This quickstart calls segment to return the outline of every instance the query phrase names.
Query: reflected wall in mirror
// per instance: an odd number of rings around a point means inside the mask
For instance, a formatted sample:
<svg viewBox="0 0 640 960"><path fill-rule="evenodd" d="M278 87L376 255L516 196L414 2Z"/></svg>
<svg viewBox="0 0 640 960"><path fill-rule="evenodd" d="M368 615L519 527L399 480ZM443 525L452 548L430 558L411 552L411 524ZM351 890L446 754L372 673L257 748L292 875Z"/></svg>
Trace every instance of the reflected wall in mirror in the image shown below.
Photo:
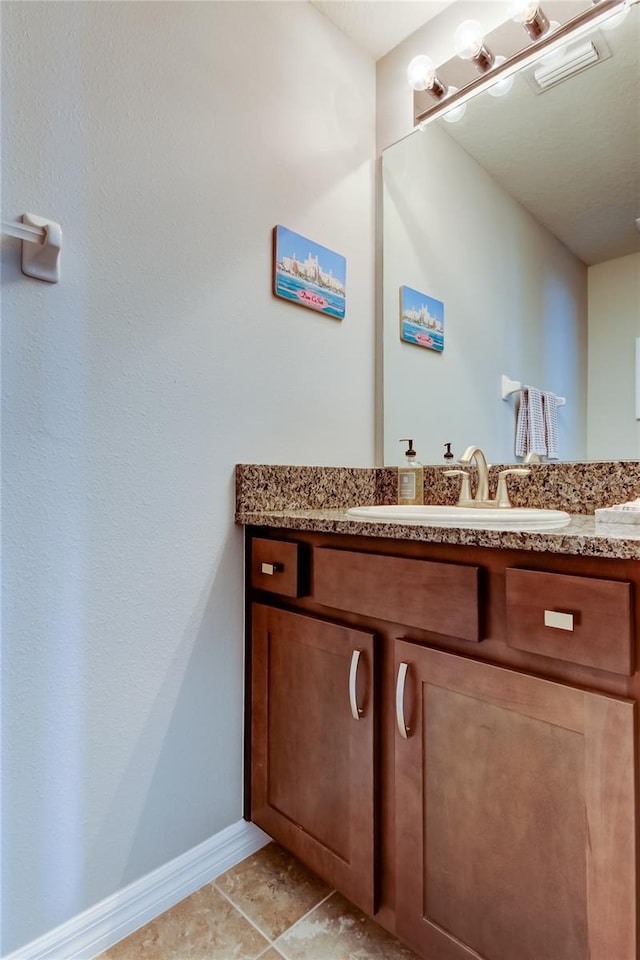
<svg viewBox="0 0 640 960"><path fill-rule="evenodd" d="M383 425L385 465L401 461L400 437L413 436L420 460L426 463L443 463L444 443L451 442L457 457L470 442L481 446L493 462L513 462L517 395L501 400L501 375L567 398L558 412L559 460L640 458L640 428L635 405L635 339L640 336L640 232L634 222L640 215L640 4L635 4L616 30L598 30L610 56L538 95L531 86L531 67L519 74L509 95L498 99L483 94L472 101L458 124L436 121L383 152ZM443 302L447 339L443 354L418 349L400 341L399 290L405 284Z"/></svg>

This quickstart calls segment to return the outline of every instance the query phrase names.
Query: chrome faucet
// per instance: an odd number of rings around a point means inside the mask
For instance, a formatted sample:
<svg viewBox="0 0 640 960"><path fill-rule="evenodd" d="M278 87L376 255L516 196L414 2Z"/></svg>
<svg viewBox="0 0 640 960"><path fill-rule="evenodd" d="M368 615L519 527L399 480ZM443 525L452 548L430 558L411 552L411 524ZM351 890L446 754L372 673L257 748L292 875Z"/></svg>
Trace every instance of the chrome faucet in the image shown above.
<svg viewBox="0 0 640 960"><path fill-rule="evenodd" d="M483 451L477 446L472 445L467 448L459 459L458 463L465 466L470 465L475 459L478 475L478 482L474 500L475 505L485 505L489 503L489 468Z"/></svg>

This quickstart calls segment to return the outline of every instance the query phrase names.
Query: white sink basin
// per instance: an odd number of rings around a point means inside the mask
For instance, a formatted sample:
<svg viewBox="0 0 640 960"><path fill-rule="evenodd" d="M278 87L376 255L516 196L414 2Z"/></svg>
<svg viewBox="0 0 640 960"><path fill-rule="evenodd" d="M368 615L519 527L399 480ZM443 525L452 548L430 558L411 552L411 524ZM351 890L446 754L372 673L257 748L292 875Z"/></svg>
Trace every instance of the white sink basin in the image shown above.
<svg viewBox="0 0 640 960"><path fill-rule="evenodd" d="M480 527L507 530L545 530L565 526L570 520L569 514L561 510L537 508L480 508L432 505L418 506L383 505L354 507L347 510L348 516L365 521L378 521L445 526L470 527Z"/></svg>

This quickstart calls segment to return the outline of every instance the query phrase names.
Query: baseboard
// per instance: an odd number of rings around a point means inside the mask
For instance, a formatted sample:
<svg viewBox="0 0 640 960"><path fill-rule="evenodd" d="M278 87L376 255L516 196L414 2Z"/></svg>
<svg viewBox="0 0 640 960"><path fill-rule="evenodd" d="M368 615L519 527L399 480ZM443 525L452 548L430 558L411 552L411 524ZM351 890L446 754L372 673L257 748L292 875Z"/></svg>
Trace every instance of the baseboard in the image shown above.
<svg viewBox="0 0 640 960"><path fill-rule="evenodd" d="M206 841L138 880L36 940L5 957L4 960L91 960L110 947L265 845L271 839L254 825L241 820L218 833Z"/></svg>

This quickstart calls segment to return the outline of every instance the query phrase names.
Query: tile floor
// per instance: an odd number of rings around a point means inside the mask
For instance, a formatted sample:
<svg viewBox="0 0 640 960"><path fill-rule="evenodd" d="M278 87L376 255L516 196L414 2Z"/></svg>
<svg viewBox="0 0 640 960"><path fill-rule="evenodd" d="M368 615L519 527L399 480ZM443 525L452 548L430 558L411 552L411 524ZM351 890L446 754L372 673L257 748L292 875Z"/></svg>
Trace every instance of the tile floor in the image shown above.
<svg viewBox="0 0 640 960"><path fill-rule="evenodd" d="M271 843L193 894L100 956L99 960L416 960L416 955L320 880L275 843Z"/></svg>

